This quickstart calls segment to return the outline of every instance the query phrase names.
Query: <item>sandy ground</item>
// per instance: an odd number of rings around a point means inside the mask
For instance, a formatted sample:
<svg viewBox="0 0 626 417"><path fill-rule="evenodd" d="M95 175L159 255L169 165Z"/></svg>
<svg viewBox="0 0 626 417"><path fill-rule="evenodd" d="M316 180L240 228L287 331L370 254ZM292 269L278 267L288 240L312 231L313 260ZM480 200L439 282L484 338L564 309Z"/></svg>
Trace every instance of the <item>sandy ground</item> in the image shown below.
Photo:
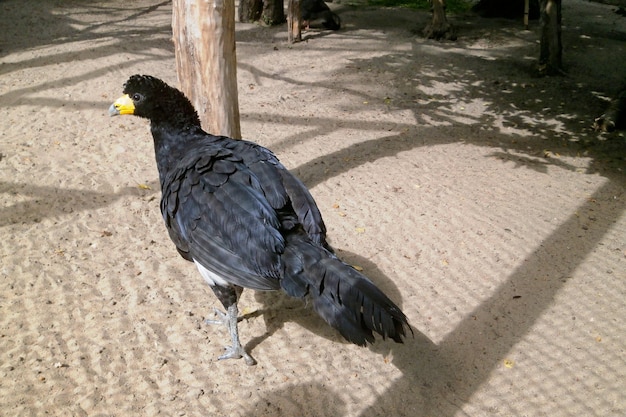
<svg viewBox="0 0 626 417"><path fill-rule="evenodd" d="M428 13L333 4L346 26L340 32L310 31L302 44L286 44L286 29L238 24L239 95L244 136L274 150L310 187L325 217L332 243L349 262L359 266L405 310L416 332L403 346L382 340L367 349L349 345L298 301L276 294L245 292L240 305L249 315L240 325L244 343L260 363L252 368L239 361L216 361L228 339L224 329L202 324L218 303L193 266L179 258L165 232L159 212L159 188L147 121L130 117L108 118L107 109L131 73L150 73L176 85L168 0L115 1L0 0L0 237L0 416L603 416L626 416L626 206L625 140L623 134L597 135L589 126L619 87L626 63L626 19L612 12L614 7L574 0L563 2L566 77L538 78L532 76L538 50L536 23L526 32L518 22L458 16L459 42L431 42L411 33L429 20Z"/></svg>

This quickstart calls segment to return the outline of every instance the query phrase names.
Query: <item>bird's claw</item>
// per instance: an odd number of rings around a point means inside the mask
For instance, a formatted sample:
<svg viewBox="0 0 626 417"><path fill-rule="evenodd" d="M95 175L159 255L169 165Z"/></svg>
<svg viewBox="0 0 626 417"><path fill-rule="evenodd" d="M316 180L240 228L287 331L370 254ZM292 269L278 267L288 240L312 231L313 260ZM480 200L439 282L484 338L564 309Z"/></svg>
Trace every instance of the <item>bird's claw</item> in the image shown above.
<svg viewBox="0 0 626 417"><path fill-rule="evenodd" d="M249 355L241 346L228 346L225 347L226 353L218 357L218 360L231 359L238 359L243 358L247 365L252 366L257 364L256 360Z"/></svg>
<svg viewBox="0 0 626 417"><path fill-rule="evenodd" d="M217 308L214 308L214 312L217 317L216 319L205 319L204 323L209 324L211 324L224 325L228 327L229 322L229 318L227 313L224 312Z"/></svg>

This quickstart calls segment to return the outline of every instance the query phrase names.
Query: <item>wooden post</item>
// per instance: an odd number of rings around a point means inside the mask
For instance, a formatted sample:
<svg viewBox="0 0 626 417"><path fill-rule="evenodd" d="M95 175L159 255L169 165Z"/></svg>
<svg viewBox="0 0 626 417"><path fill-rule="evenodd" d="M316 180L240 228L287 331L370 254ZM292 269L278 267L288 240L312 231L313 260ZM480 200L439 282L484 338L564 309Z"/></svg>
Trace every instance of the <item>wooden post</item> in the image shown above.
<svg viewBox="0 0 626 417"><path fill-rule="evenodd" d="M288 0L288 39L289 43L299 42L302 40L301 33L301 5L300 0Z"/></svg>
<svg viewBox="0 0 626 417"><path fill-rule="evenodd" d="M527 31L529 28L529 0L525 0L524 9L524 26Z"/></svg>
<svg viewBox="0 0 626 417"><path fill-rule="evenodd" d="M234 0L173 0L173 17L172 22L178 79L181 89L194 105L205 130L213 134L241 138L236 74L235 21L235 7Z"/></svg>
<svg viewBox="0 0 626 417"><path fill-rule="evenodd" d="M540 51L539 64L540 72L547 74L562 74L562 54L561 31L561 0L540 0L541 24L541 30Z"/></svg>

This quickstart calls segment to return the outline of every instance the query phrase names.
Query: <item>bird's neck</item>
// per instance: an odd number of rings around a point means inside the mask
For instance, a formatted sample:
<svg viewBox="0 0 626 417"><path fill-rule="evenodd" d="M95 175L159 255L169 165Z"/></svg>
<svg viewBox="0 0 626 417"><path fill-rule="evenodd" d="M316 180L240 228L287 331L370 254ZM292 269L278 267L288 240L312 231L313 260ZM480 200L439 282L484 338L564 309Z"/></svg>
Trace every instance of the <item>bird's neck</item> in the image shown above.
<svg viewBox="0 0 626 417"><path fill-rule="evenodd" d="M202 136L204 133L200 127L192 125L190 127L182 128L165 124L159 124L151 123L151 131L153 138L158 171L162 179L178 163L189 150L189 145L198 140L198 135Z"/></svg>

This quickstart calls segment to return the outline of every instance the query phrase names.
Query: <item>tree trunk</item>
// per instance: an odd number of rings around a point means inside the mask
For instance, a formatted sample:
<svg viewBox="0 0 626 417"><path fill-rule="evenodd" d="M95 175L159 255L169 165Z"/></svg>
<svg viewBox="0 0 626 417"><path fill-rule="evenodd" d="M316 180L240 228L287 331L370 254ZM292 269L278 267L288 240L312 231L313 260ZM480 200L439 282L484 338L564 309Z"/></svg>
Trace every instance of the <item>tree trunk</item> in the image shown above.
<svg viewBox="0 0 626 417"><path fill-rule="evenodd" d="M241 138L237 87L234 18L235 9L234 0L173 0L173 33L178 79L182 90L194 105L205 130L213 134L229 136L235 138Z"/></svg>
<svg viewBox="0 0 626 417"><path fill-rule="evenodd" d="M239 21L243 23L249 23L258 21L260 19L263 8L263 0L240 0L238 8L238 13Z"/></svg>
<svg viewBox="0 0 626 417"><path fill-rule="evenodd" d="M424 30L424 36L428 38L437 39L456 40L456 30L447 20L445 13L445 0L431 0L433 17L431 22Z"/></svg>
<svg viewBox="0 0 626 417"><path fill-rule="evenodd" d="M284 11L284 0L265 0L263 3L263 10L262 14L261 19L265 24L271 26L278 25L284 23L286 19Z"/></svg>
<svg viewBox="0 0 626 417"><path fill-rule="evenodd" d="M562 66L561 20L561 0L540 0L541 32L539 67L540 72L544 74L559 74L563 73Z"/></svg>
<svg viewBox="0 0 626 417"><path fill-rule="evenodd" d="M301 4L300 0L288 0L288 41L291 43L299 42L302 40L301 31Z"/></svg>

